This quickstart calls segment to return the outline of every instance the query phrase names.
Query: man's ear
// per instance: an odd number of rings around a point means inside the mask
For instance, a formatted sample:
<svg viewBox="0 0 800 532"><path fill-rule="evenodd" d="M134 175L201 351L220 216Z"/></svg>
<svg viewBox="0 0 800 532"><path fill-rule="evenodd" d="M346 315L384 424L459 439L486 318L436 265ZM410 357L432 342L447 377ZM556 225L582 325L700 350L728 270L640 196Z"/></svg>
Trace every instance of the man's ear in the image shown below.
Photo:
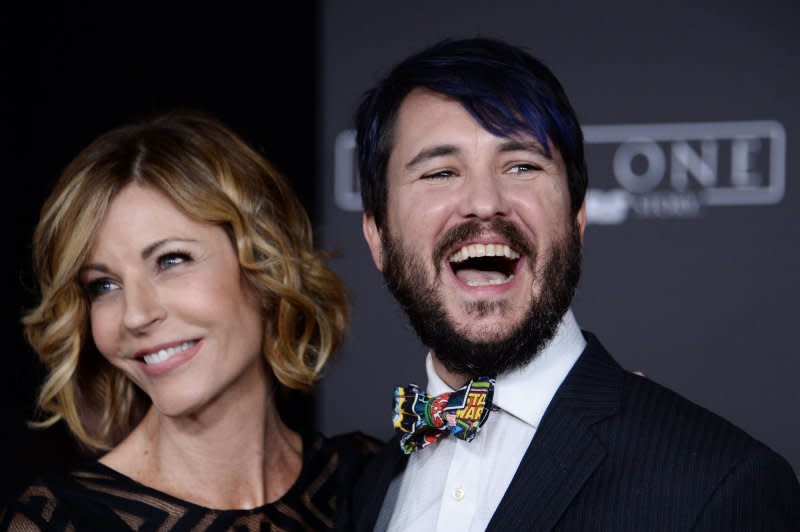
<svg viewBox="0 0 800 532"><path fill-rule="evenodd" d="M576 215L576 221L579 231L581 243L583 245L585 227L586 225L586 201L584 200L581 207Z"/></svg>
<svg viewBox="0 0 800 532"><path fill-rule="evenodd" d="M375 222L374 215L365 213L362 219L362 227L364 236L370 250L374 262L377 268L381 271L383 271L383 254L381 233Z"/></svg>

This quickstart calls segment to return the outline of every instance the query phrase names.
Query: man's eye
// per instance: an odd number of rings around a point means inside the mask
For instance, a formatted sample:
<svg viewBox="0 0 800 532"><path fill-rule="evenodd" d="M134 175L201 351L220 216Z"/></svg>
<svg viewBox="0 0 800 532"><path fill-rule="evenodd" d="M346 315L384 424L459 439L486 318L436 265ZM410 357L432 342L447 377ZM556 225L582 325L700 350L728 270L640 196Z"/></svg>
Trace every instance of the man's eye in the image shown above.
<svg viewBox="0 0 800 532"><path fill-rule="evenodd" d="M87 283L84 287L84 291L88 299L92 301L105 294L117 288L117 284L107 278L98 278L100 279L93 280Z"/></svg>
<svg viewBox="0 0 800 532"><path fill-rule="evenodd" d="M509 172L516 174L522 174L537 171L542 169L536 165L531 164L527 163L519 163L521 164L516 164L510 167Z"/></svg>
<svg viewBox="0 0 800 532"><path fill-rule="evenodd" d="M443 170L439 170L434 172L428 173L422 176L422 179L443 179L455 176L456 175L454 171L447 169Z"/></svg>
<svg viewBox="0 0 800 532"><path fill-rule="evenodd" d="M185 252L171 252L158 256L157 263L160 270L166 270L181 264L189 262L192 260L191 256Z"/></svg>

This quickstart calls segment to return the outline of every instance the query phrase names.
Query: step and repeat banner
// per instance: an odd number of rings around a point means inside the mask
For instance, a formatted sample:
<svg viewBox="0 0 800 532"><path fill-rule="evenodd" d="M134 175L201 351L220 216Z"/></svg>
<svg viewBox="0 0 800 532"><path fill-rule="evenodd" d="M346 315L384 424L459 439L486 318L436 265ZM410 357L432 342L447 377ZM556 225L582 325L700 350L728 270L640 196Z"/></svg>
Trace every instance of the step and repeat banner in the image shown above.
<svg viewBox="0 0 800 532"><path fill-rule="evenodd" d="M795 26L800 10L789 2L740 2L704 7L685 0L654 7L635 2L433 2L383 3L348 0L322 4L321 92L320 245L338 255L330 264L346 281L352 301L352 321L347 343L321 385L318 395L318 425L328 435L358 429L383 438L391 435L391 394L394 385L412 382L425 385L425 352L371 261L361 230L361 207L354 155L353 112L361 95L399 59L445 37L492 36L523 46L550 66L562 82L581 121L586 139L589 182L583 273L573 306L579 325L594 332L625 368L639 371L734 422L787 457L800 470L800 394L796 393L800 362L794 334L800 325L798 308L800 260L800 104L800 37Z"/></svg>

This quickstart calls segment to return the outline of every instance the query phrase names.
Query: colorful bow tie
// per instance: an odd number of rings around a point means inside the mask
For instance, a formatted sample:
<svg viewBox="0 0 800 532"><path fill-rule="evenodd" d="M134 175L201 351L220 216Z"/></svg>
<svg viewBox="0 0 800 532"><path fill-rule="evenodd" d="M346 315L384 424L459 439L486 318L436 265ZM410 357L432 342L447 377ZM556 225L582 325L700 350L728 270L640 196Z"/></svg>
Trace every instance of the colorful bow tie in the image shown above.
<svg viewBox="0 0 800 532"><path fill-rule="evenodd" d="M430 397L413 383L405 387L397 386L394 391L394 428L404 433L401 437L400 445L405 454L410 454L416 450L424 448L441 438L449 434L468 442L473 440L490 413L495 380L488 377L477 377L458 390Z"/></svg>

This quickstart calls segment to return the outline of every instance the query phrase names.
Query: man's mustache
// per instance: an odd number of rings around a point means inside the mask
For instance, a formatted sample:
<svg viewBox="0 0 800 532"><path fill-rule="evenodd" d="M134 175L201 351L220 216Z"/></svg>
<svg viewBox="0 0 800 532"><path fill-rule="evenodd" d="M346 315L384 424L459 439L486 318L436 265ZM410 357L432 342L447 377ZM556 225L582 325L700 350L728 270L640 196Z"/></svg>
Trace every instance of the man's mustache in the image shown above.
<svg viewBox="0 0 800 532"><path fill-rule="evenodd" d="M456 246L465 241L479 237L485 233L492 233L502 235L511 247L522 256L534 258L534 248L531 242L515 224L501 217L494 217L488 222L483 222L476 220L470 220L451 228L441 237L434 250L433 257L437 272L444 261L453 251Z"/></svg>

